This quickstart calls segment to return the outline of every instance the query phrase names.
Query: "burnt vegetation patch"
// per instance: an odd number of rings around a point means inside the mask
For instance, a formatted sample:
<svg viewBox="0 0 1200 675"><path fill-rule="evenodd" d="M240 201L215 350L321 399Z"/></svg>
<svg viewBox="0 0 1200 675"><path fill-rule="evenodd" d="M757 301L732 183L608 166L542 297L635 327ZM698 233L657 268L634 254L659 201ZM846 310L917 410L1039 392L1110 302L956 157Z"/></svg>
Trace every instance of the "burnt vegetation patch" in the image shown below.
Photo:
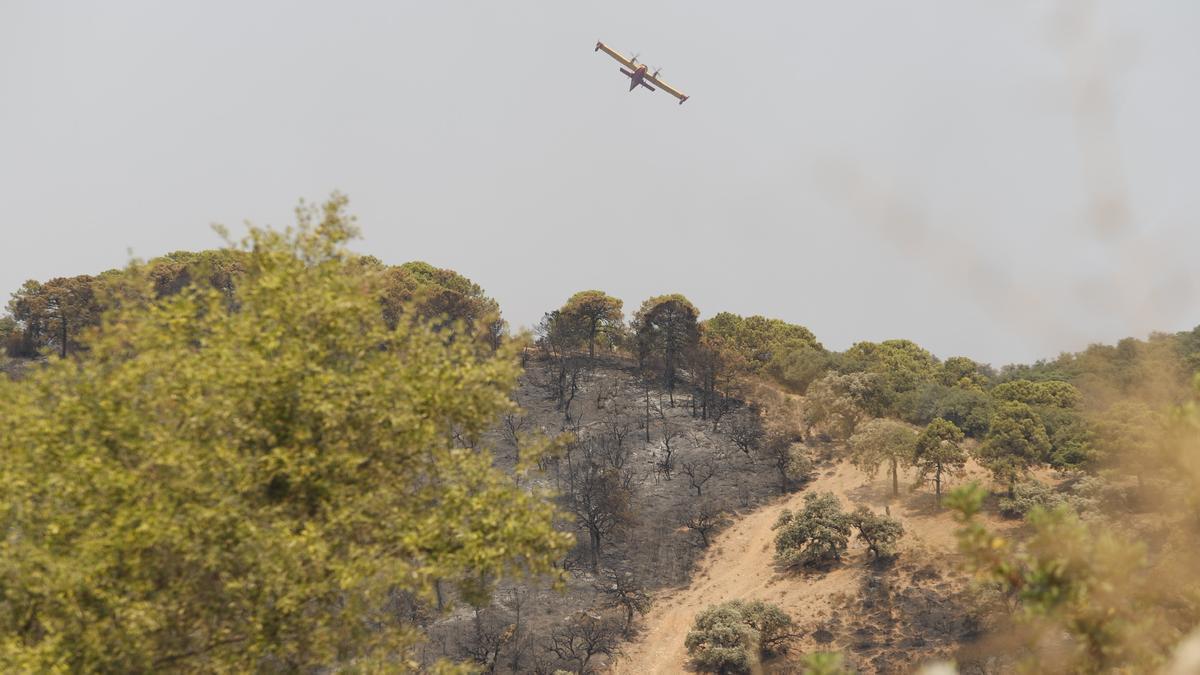
<svg viewBox="0 0 1200 675"><path fill-rule="evenodd" d="M427 612L426 662L445 657L472 660L489 672L589 672L603 669L624 641L633 638L655 591L689 583L696 562L715 536L739 512L751 510L781 494L780 471L761 443L731 437L731 422L759 412L737 399L722 398L720 415L711 400L705 412L702 391L685 378L676 378L674 395L634 363L611 355L560 354L545 348L527 353L526 371L516 397L522 409L507 416L486 441L494 447L496 466L515 471L524 439L565 434L568 440L525 479L529 488L554 490L563 516L559 528L576 535L576 546L561 563L569 578L561 590L552 589L550 580L500 585L489 605L475 608L455 598L444 598L456 608L440 619L436 611ZM803 484L789 473L788 491Z"/></svg>

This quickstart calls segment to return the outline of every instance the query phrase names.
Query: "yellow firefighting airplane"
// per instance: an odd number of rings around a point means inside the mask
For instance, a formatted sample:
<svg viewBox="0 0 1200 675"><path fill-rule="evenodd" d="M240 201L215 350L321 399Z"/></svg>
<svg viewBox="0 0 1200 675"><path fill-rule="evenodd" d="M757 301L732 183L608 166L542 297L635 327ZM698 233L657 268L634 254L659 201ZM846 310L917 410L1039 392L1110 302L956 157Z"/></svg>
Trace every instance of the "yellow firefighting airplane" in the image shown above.
<svg viewBox="0 0 1200 675"><path fill-rule="evenodd" d="M655 91L655 87L647 83L648 81L678 99L681 105L688 97L656 77L660 69L655 70L652 74L648 72L648 65L636 63L637 56L635 55L631 58L627 58L618 52L610 48L601 42L596 42L595 51L602 50L623 65L619 71L631 79L629 91L633 91L639 84L651 91Z"/></svg>

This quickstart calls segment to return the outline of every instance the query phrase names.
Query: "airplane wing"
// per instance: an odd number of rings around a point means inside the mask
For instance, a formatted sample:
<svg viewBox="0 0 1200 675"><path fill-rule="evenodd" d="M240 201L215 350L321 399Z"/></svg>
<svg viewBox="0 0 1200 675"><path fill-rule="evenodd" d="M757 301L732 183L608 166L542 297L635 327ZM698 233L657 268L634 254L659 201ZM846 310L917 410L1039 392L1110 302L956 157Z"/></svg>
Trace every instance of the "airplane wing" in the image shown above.
<svg viewBox="0 0 1200 675"><path fill-rule="evenodd" d="M645 79L650 81L664 91L677 98L681 104L688 99L688 96L677 90L660 79L647 72Z"/></svg>
<svg viewBox="0 0 1200 675"><path fill-rule="evenodd" d="M610 48L601 42L596 42L595 51L599 51L602 50L619 62L628 68L635 69L636 65L632 60L627 58L618 52Z"/></svg>

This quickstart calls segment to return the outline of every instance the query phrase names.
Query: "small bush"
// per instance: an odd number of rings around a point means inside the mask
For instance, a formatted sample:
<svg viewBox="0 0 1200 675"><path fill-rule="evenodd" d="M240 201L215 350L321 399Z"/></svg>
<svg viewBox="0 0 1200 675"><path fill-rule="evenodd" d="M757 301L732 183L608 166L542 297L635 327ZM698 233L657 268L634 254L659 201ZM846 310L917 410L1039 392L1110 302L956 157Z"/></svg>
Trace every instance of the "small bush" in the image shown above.
<svg viewBox="0 0 1200 675"><path fill-rule="evenodd" d="M749 602L735 600L707 608L698 615L685 639L685 644L695 666L700 670L719 673L745 673L765 653L772 651L787 635L787 630L792 624L791 618L778 607L761 601Z"/></svg>
<svg viewBox="0 0 1200 675"><path fill-rule="evenodd" d="M805 509L799 513L792 513L789 509L783 512L773 527L777 531L775 560L786 565L818 565L839 559L847 547L851 529L851 517L844 513L838 500L832 493L810 493L805 496Z"/></svg>
<svg viewBox="0 0 1200 675"><path fill-rule="evenodd" d="M999 501L999 509L1002 515L1011 518L1022 518L1034 508L1039 506L1048 510L1065 503L1064 497L1049 486L1037 480L1029 480L1018 483L1013 486L1012 497L1004 496Z"/></svg>
<svg viewBox="0 0 1200 675"><path fill-rule="evenodd" d="M789 450L787 473L794 481L802 483L807 481L811 478L815 468L814 463L807 453L802 448L794 447Z"/></svg>
<svg viewBox="0 0 1200 675"><path fill-rule="evenodd" d="M1104 508L1118 506L1121 502L1123 495L1106 481L1097 476L1083 475L1073 480L1066 485L1069 491L1069 502L1081 516L1086 518L1097 515Z"/></svg>
<svg viewBox="0 0 1200 675"><path fill-rule="evenodd" d="M1012 518L1024 518L1036 505L1048 510L1065 505L1084 518L1093 517L1103 509L1119 509L1128 503L1128 496L1120 489L1095 476L1083 476L1064 483L1057 489L1035 480L1021 482L1014 486L1013 497L1003 497L998 501L1001 515Z"/></svg>

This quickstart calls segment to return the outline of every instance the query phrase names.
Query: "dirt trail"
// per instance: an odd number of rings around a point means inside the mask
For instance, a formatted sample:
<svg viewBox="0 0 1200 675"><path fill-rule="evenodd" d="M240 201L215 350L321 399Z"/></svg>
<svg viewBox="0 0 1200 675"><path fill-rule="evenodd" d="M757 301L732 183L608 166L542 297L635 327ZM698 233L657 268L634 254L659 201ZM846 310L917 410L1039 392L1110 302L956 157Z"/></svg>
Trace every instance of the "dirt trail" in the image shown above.
<svg viewBox="0 0 1200 675"><path fill-rule="evenodd" d="M683 641L696 614L707 606L732 599L764 600L776 603L802 626L836 613L836 605L858 589L869 569L861 544L854 540L843 565L823 573L782 572L773 565L773 526L782 510L802 508L804 496L808 491L833 492L848 510L862 503L880 512L889 501L890 483L880 475L873 480L845 462L823 466L816 479L802 492L787 496L739 519L716 537L687 588L668 591L656 597L639 639L625 648L623 657L613 663L613 674L678 673L687 671L687 656ZM935 507L932 493L906 493L890 504L890 513L905 525L906 534L900 545L901 555L924 562L933 559L947 560L948 555L930 556L931 551L953 553L955 524L949 514Z"/></svg>

